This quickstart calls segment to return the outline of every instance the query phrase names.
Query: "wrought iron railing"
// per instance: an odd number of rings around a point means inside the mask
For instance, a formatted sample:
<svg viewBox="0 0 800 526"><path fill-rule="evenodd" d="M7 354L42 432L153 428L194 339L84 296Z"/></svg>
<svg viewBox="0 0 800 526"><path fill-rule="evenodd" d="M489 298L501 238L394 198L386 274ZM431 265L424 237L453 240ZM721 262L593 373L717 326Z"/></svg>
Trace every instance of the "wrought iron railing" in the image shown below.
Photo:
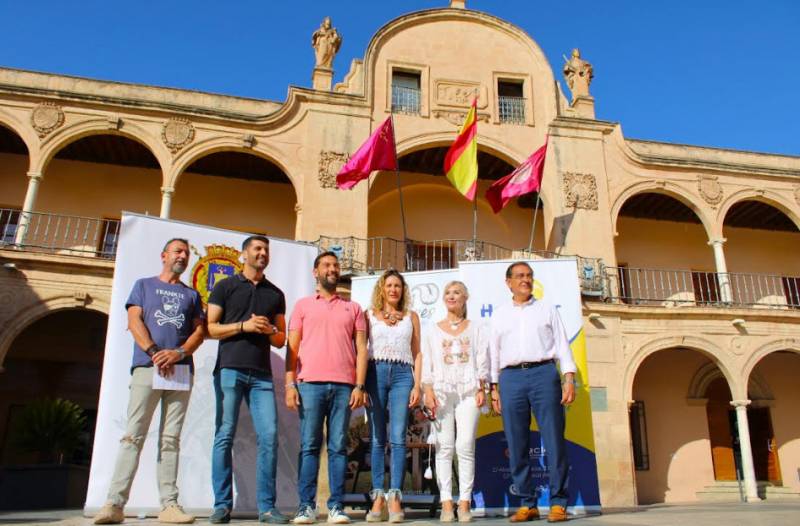
<svg viewBox="0 0 800 526"><path fill-rule="evenodd" d="M421 103L421 90L419 89L395 85L392 85L392 112L397 113L401 113L417 115L420 113Z"/></svg>
<svg viewBox="0 0 800 526"><path fill-rule="evenodd" d="M14 209L0 209L0 247L11 247L28 250L69 255L91 256L111 259L115 258L119 229L119 220L34 212L24 212Z"/></svg>
<svg viewBox="0 0 800 526"><path fill-rule="evenodd" d="M525 98L521 97L505 96L500 96L498 99L499 121L503 123L520 124L525 124L526 120L525 115Z"/></svg>
<svg viewBox="0 0 800 526"><path fill-rule="evenodd" d="M675 307L696 305L701 306L756 308L800 308L800 277L745 273L722 273L681 270L668 270L622 267L604 267L604 297L608 300L634 305Z"/></svg>
<svg viewBox="0 0 800 526"><path fill-rule="evenodd" d="M343 273L350 274L376 273L391 268L403 271L417 271L440 270L457 268L459 261L518 259L549 259L567 256L545 251L529 251L525 249L514 250L489 242L458 239L436 240L429 241L411 240L406 241L385 237L362 238L350 237L333 237L323 236L318 239L317 244L320 250L331 250L339 255ZM600 297L604 290L601 259L570 256L577 260L577 269L583 295Z"/></svg>

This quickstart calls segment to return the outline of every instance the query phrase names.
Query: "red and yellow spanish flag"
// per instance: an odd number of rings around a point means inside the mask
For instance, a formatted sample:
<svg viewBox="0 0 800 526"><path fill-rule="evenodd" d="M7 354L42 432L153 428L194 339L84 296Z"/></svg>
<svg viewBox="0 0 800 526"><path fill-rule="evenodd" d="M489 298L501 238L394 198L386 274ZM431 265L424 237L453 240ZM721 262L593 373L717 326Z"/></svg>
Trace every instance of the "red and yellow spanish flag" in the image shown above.
<svg viewBox="0 0 800 526"><path fill-rule="evenodd" d="M446 154L444 164L444 170L448 179L458 191L471 201L475 200L478 176L477 145L477 122L476 107L477 99L474 99L457 138Z"/></svg>

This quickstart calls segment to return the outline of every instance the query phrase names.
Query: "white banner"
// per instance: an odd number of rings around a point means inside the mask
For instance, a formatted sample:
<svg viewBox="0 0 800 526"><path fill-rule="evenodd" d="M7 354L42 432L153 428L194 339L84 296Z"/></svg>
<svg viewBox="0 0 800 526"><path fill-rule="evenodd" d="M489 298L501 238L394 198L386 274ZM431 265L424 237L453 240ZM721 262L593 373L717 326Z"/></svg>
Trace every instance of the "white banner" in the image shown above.
<svg viewBox="0 0 800 526"><path fill-rule="evenodd" d="M105 503L121 438L126 425L133 339L127 328L126 300L135 281L140 278L159 274L161 268L160 253L166 240L176 237L189 239L192 255L183 281L197 289L205 300L216 276L230 274L241 265L239 251L247 234L132 214L123 214L113 282L95 438L85 512L90 515ZM211 455L214 433L216 407L212 376L219 341L207 339L194 355L195 379L181 440L178 484L181 504L188 510L211 512L214 500L211 485ZM297 458L299 443L297 415L285 409L283 376L285 349L272 352L272 363L278 412L279 445L277 486L278 506L285 510L295 509L297 502ZM318 251L313 245L271 238L269 264L265 275L282 290L286 297L287 321L296 300L315 291L311 267ZM249 413L243 403L234 444L234 506L236 512L256 512L256 439ZM160 509L156 477L156 459L160 411L156 410L144 444L138 470L126 509L127 513L153 513Z"/></svg>
<svg viewBox="0 0 800 526"><path fill-rule="evenodd" d="M568 443L568 454L571 466L569 507L575 511L598 510L600 506L589 396L585 340L583 332L580 294L575 258L528 261L534 271L534 297L550 302L558 308L564 324L578 368L577 380L579 385L575 403L569 408L565 433ZM413 308L423 320L423 339L429 324L445 318L446 310L442 298L446 282L456 279L464 282L469 289L468 318L478 323L487 323L498 306L511 301L511 294L505 282L505 272L512 260L494 261L459 262L459 268L454 270L403 273L413 297ZM488 512L505 512L519 505L519 498L511 495L508 489L511 484L501 417L483 414L479 422L476 450L476 470L474 496L476 508ZM373 287L379 276L366 276L352 279L352 299L369 309ZM547 507L547 473L541 452L537 460L542 464L536 473L535 482L541 489L540 506ZM533 443L539 440L535 421L532 426Z"/></svg>

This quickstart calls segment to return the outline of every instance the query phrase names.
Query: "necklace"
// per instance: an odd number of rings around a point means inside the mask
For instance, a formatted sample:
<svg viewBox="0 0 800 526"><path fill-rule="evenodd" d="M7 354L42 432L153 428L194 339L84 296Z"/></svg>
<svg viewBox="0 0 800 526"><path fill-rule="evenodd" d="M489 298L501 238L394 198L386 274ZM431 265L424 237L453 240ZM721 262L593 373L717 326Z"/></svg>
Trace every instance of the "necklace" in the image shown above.
<svg viewBox="0 0 800 526"><path fill-rule="evenodd" d="M384 320L387 324L392 326L398 323L398 321L402 320L402 314L386 310L382 312Z"/></svg>
<svg viewBox="0 0 800 526"><path fill-rule="evenodd" d="M457 321L448 321L450 325L451 330L453 331L457 330L461 323L465 321L465 318L462 318Z"/></svg>

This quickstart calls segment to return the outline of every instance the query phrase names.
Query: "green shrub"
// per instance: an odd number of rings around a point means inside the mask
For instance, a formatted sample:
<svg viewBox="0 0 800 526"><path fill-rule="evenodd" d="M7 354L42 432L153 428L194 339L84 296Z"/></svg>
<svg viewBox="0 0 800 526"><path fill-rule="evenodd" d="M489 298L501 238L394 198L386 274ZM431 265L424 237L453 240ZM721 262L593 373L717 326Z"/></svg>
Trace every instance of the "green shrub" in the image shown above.
<svg viewBox="0 0 800 526"><path fill-rule="evenodd" d="M33 402L25 407L20 416L14 431L14 445L23 451L37 453L39 457L39 462L61 464L68 461L79 445L81 436L86 422L86 417L82 409L74 402L61 399L41 399Z"/></svg>

